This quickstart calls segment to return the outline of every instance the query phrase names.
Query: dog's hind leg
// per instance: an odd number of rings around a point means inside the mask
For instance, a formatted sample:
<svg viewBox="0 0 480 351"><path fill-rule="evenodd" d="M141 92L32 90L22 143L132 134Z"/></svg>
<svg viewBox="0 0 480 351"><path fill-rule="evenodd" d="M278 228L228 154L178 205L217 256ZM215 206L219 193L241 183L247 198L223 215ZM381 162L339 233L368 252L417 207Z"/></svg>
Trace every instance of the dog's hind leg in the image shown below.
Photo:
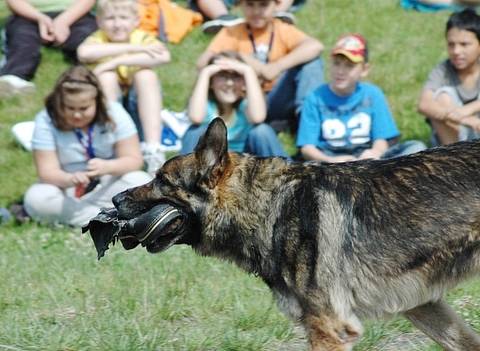
<svg viewBox="0 0 480 351"><path fill-rule="evenodd" d="M480 336L475 333L456 313L445 301L441 300L437 302L432 302L415 308L404 313L405 317L411 321L414 325L426 334L440 345L446 350L451 351L480 351Z"/></svg>
<svg viewBox="0 0 480 351"><path fill-rule="evenodd" d="M310 343L311 351L350 351L355 343L360 337L361 331L350 323L326 316L315 316L311 315L304 318L303 323L306 329Z"/></svg>

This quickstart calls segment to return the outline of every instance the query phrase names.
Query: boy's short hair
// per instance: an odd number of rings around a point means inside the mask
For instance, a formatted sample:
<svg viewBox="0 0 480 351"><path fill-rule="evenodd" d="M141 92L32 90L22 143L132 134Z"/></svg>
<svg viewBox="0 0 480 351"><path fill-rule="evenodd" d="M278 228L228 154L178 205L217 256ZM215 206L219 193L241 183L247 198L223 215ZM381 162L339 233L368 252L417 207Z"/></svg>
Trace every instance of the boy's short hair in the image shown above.
<svg viewBox="0 0 480 351"><path fill-rule="evenodd" d="M359 34L348 34L340 37L334 46L331 53L332 56L337 55L342 55L346 57L351 61L355 63L364 63L368 62L368 47L367 42L363 36Z"/></svg>
<svg viewBox="0 0 480 351"><path fill-rule="evenodd" d="M112 9L123 8L127 8L131 10L134 14L138 15L138 0L98 0L96 10L97 17L102 17Z"/></svg>
<svg viewBox="0 0 480 351"><path fill-rule="evenodd" d="M452 14L449 18L446 25L446 34L450 29L455 28L468 31L474 33L480 42L480 16L472 8L468 8L464 10L459 12L457 12Z"/></svg>

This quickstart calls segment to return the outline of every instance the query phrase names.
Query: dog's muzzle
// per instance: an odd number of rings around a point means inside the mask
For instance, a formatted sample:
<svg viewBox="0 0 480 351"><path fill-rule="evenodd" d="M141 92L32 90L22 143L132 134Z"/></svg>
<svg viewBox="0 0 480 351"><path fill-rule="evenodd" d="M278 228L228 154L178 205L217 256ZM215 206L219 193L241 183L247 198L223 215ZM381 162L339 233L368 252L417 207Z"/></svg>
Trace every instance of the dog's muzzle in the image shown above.
<svg viewBox="0 0 480 351"><path fill-rule="evenodd" d="M89 231L97 252L98 259L104 256L109 247L110 243L115 244L119 239L124 249L129 250L134 248L140 244L152 253L163 251L175 244L180 244L188 232L189 226L188 216L183 211L178 208L166 203L162 203L153 207L148 211L137 217L129 220L118 219L118 211L114 208L102 209L97 216L92 219L88 224L81 229L83 233Z"/></svg>

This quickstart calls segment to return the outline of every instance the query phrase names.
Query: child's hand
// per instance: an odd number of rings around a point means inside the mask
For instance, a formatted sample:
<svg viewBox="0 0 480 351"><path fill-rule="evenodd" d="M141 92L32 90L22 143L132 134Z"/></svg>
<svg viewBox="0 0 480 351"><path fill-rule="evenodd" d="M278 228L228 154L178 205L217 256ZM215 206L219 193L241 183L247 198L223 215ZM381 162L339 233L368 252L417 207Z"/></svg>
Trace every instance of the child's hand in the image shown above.
<svg viewBox="0 0 480 351"><path fill-rule="evenodd" d="M113 59L112 59L105 62L99 64L93 69L93 73L98 76L99 75L105 72L115 70L117 66L116 65L113 61Z"/></svg>
<svg viewBox="0 0 480 351"><path fill-rule="evenodd" d="M53 20L53 22L54 40L56 45L60 45L64 43L68 38L70 35L70 26L59 16Z"/></svg>
<svg viewBox="0 0 480 351"><path fill-rule="evenodd" d="M475 131L478 132L480 132L480 118L477 116L471 116L464 118L463 118L460 123L471 128Z"/></svg>
<svg viewBox="0 0 480 351"><path fill-rule="evenodd" d="M240 56L244 62L254 69L255 73L261 78L263 68L265 64L259 60L248 54L244 54L240 53Z"/></svg>
<svg viewBox="0 0 480 351"><path fill-rule="evenodd" d="M155 43L157 44L145 45L139 45L138 50L139 52L143 52L148 54L148 55L152 57L156 57L163 54L168 51L166 47L163 44L159 43Z"/></svg>
<svg viewBox="0 0 480 351"><path fill-rule="evenodd" d="M379 159L381 155L376 150L372 149L366 149L360 154L359 159Z"/></svg>
<svg viewBox="0 0 480 351"><path fill-rule="evenodd" d="M351 155L340 155L342 156L338 156L332 157L331 162L338 163L345 162L356 161L357 159L357 158Z"/></svg>
<svg viewBox="0 0 480 351"><path fill-rule="evenodd" d="M108 165L109 161L104 159L97 158L93 158L88 161L87 166L87 174L89 178L93 178L99 176L110 173L108 171Z"/></svg>
<svg viewBox="0 0 480 351"><path fill-rule="evenodd" d="M53 21L49 16L42 14L41 14L37 20L37 22L41 39L45 42L50 43L54 41L55 39Z"/></svg>
<svg viewBox="0 0 480 351"><path fill-rule="evenodd" d="M202 71L203 72L204 72L210 77L214 75L222 70L223 70L223 68L217 64L213 63L205 67Z"/></svg>
<svg viewBox="0 0 480 351"><path fill-rule="evenodd" d="M88 184L90 181L90 179L86 172L73 172L75 173L70 173L70 181L72 185L72 186L81 185L83 184L84 185Z"/></svg>
<svg viewBox="0 0 480 351"><path fill-rule="evenodd" d="M267 80L271 81L278 77L281 73L282 71L278 64L274 63L268 63L270 64L265 64L262 68L261 73L261 77Z"/></svg>
<svg viewBox="0 0 480 351"><path fill-rule="evenodd" d="M445 114L445 119L453 122L460 123L464 118L472 116L472 113L469 107L469 106L466 105L454 108L447 112L446 116Z"/></svg>

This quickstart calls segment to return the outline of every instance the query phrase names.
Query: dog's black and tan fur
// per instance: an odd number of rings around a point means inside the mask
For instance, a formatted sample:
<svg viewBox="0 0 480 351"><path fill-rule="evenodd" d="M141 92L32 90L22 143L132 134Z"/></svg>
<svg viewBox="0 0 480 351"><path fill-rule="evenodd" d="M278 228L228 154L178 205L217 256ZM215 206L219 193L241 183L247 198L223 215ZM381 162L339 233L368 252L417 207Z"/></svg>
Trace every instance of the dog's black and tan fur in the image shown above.
<svg viewBox="0 0 480 351"><path fill-rule="evenodd" d="M176 157L164 164L153 181L143 186L128 190L116 196L114 202L121 216L128 218L136 217L160 201L167 200L189 211L198 223L185 241L201 254L215 256L233 261L247 271L258 274L272 290L283 311L303 324L307 332L312 350L350 350L362 333L361 319L386 317L401 313L446 350L480 350L480 339L453 311L443 300L446 291L458 283L480 271L480 142L464 143L439 148L406 157L383 161L367 161L339 164L293 163L280 158L261 158L227 152L226 128L221 120L215 119L192 155ZM153 243L146 248L152 252L158 251Z"/></svg>

